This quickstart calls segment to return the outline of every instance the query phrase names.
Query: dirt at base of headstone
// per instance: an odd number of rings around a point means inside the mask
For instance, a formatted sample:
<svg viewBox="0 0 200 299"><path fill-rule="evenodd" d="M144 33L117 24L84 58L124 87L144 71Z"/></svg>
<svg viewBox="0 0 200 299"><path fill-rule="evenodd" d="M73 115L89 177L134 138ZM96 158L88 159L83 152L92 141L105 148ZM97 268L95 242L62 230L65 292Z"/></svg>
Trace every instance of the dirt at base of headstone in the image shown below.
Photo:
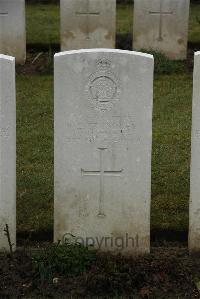
<svg viewBox="0 0 200 299"><path fill-rule="evenodd" d="M33 75L48 74L53 73L53 57L54 53L50 52L46 52L40 51L42 52L31 52L27 53L26 63L23 65L18 65L16 66L16 70L17 74L29 75Z"/></svg>
<svg viewBox="0 0 200 299"><path fill-rule="evenodd" d="M41 273L39 273L33 262L31 251L16 251L13 261L9 255L0 255L0 298L31 298L48 298L67 298L66 295L73 298L94 298L100 296L110 298L120 296L123 298L170 298L200 298L199 292L195 285L195 281L200 281L200 258L189 258L187 250L182 248L157 248L152 250L151 255L135 258L127 258L120 256L115 256L108 254L97 254L94 261L91 264L88 270L77 275L68 275L62 276L58 273L52 273L54 279L41 279Z"/></svg>

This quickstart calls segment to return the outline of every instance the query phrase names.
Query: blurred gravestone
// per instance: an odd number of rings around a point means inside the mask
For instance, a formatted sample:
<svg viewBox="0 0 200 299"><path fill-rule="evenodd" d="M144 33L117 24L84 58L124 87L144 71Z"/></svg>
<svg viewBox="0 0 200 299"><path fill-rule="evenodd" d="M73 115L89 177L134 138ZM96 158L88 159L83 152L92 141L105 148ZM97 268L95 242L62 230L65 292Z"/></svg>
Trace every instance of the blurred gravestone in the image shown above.
<svg viewBox="0 0 200 299"><path fill-rule="evenodd" d="M61 47L62 51L67 50L86 48L115 48L116 20L116 0L60 0L61 18Z"/></svg>
<svg viewBox="0 0 200 299"><path fill-rule="evenodd" d="M13 56L16 58L16 63L23 64L26 58L26 40L25 17L25 0L0 0L0 53Z"/></svg>
<svg viewBox="0 0 200 299"><path fill-rule="evenodd" d="M190 0L134 0L134 20L133 43L133 48L137 50L145 49L146 50L152 50L161 52L171 59L180 60L185 59L187 56L188 28L189 12L189 8Z"/></svg>

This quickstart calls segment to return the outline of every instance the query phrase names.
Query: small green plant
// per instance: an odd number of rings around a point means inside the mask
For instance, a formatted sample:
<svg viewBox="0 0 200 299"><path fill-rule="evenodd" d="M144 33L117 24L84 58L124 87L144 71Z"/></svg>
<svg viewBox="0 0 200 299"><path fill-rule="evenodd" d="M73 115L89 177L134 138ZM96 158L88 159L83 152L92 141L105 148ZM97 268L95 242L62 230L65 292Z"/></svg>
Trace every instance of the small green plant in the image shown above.
<svg viewBox="0 0 200 299"><path fill-rule="evenodd" d="M82 245L78 244L62 244L64 245L59 244L53 244L47 247L46 249L36 253L33 256L33 260L37 269L39 273L40 280L44 282L44 281L48 281L52 280L55 275L59 276L66 275L78 275L83 272L89 269L92 263L96 257L96 253L94 250L90 250Z"/></svg>
<svg viewBox="0 0 200 299"><path fill-rule="evenodd" d="M171 60L164 55L163 53L151 50L152 51L150 51L143 49L142 48L142 52L151 54L154 56L155 64L155 74L159 74L168 75L178 73L182 73L186 71L185 61L179 61Z"/></svg>

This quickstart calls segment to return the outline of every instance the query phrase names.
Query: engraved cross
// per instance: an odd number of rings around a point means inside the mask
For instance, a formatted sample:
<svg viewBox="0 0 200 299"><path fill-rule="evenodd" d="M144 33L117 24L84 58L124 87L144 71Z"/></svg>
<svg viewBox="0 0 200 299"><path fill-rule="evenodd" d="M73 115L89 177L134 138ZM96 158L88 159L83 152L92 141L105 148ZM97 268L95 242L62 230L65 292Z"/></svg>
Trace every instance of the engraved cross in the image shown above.
<svg viewBox="0 0 200 299"><path fill-rule="evenodd" d="M160 7L159 11L149 11L149 14L152 15L158 15L159 17L159 32L158 41L162 41L163 39L162 32L163 34L163 16L166 15L171 15L174 13L171 11L164 11L163 8L163 2L165 1L161 0L160 1Z"/></svg>
<svg viewBox="0 0 200 299"><path fill-rule="evenodd" d="M8 16L8 12L0 12L0 16L4 17L7 16Z"/></svg>
<svg viewBox="0 0 200 299"><path fill-rule="evenodd" d="M100 14L100 12L94 11L90 11L90 5L89 1L91 0L85 0L87 1L86 4L86 9L82 11L77 11L76 14L77 15L86 17L86 39L89 40L89 36L90 30L89 32L90 22L90 16L99 16Z"/></svg>
<svg viewBox="0 0 200 299"><path fill-rule="evenodd" d="M100 152L100 170L94 171L92 171L81 169L81 172L83 176L99 176L100 178L99 198L99 211L98 215L99 217L103 217L105 216L104 209L105 191L105 177L109 176L110 177L119 177L122 175L123 171L123 169L114 171L111 170L109 171L104 170L104 152L108 149L106 148L98 148Z"/></svg>

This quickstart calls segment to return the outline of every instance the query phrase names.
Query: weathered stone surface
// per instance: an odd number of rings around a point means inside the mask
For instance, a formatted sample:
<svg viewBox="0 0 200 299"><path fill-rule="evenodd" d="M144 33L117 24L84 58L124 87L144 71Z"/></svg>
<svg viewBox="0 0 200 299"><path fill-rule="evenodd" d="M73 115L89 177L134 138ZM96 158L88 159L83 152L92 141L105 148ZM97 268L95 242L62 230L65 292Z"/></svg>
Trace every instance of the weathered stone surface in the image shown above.
<svg viewBox="0 0 200 299"><path fill-rule="evenodd" d="M61 18L61 47L62 51L67 50L81 49L88 48L115 48L116 20L116 0L60 0Z"/></svg>
<svg viewBox="0 0 200 299"><path fill-rule="evenodd" d="M0 53L13 56L16 58L16 63L21 64L25 63L26 55L26 40L25 17L25 0L0 0Z"/></svg>
<svg viewBox="0 0 200 299"><path fill-rule="evenodd" d="M11 240L15 247L16 241L16 114L15 77L15 58L3 55L0 55L0 166L1 164L0 171L0 251L7 250L9 249L8 245L8 241L4 233L4 228L8 223Z"/></svg>
<svg viewBox="0 0 200 299"><path fill-rule="evenodd" d="M133 48L137 50L145 49L148 50L154 50L159 51L163 53L168 57L176 60L180 59L181 60L186 58L187 54L188 28L189 12L189 8L190 0L135 0L134 5L134 20L133 43Z"/></svg>
<svg viewBox="0 0 200 299"><path fill-rule="evenodd" d="M112 251L133 254L149 252L150 244L150 207L151 173L152 114L153 80L153 59L151 55L119 50L100 49L61 52L55 55L55 241L59 240L66 241L70 236L74 240L78 240L85 245L89 243L104 251Z"/></svg>
<svg viewBox="0 0 200 299"><path fill-rule="evenodd" d="M190 202L189 225L189 246L190 252L200 252L200 52L196 52L195 55L194 70L194 74L193 101L193 105L192 128L192 143L191 164L190 190Z"/></svg>

